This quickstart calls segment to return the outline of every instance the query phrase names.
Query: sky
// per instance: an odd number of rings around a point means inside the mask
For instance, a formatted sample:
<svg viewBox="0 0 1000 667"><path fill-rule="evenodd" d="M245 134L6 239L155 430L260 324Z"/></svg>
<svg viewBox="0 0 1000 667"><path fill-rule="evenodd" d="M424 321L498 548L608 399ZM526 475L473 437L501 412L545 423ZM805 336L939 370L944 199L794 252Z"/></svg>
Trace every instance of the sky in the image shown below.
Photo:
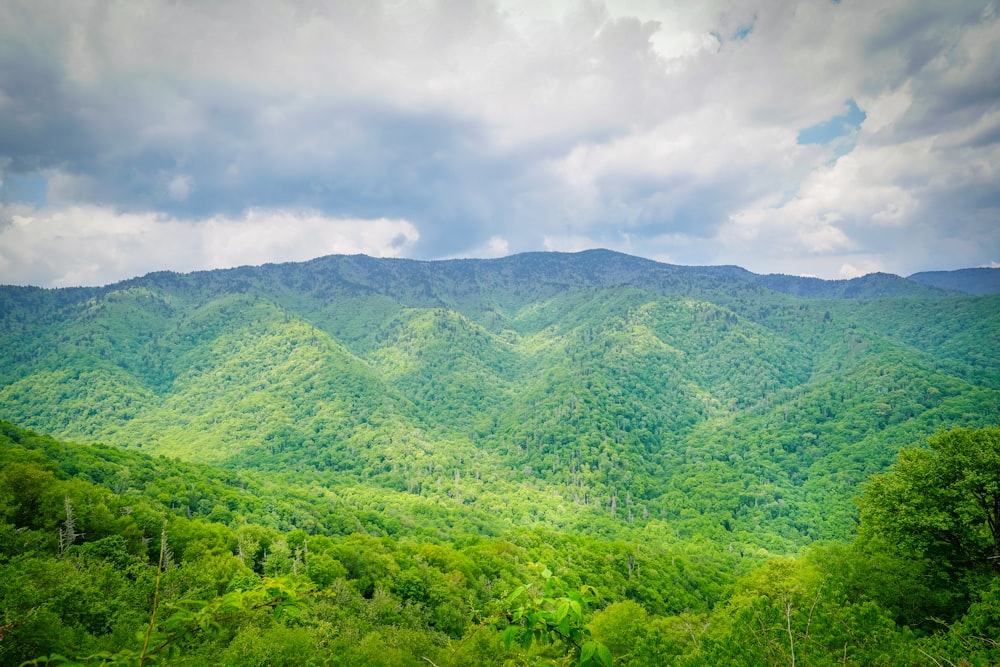
<svg viewBox="0 0 1000 667"><path fill-rule="evenodd" d="M846 279L878 270L906 276L917 271L1000 265L1000 10L998 2L858 0L738 1L603 0L330 0L3 0L0 4L0 283L47 286L100 285L159 270L187 271L309 259L333 253L435 259L606 248L679 265L737 264L752 271Z"/></svg>

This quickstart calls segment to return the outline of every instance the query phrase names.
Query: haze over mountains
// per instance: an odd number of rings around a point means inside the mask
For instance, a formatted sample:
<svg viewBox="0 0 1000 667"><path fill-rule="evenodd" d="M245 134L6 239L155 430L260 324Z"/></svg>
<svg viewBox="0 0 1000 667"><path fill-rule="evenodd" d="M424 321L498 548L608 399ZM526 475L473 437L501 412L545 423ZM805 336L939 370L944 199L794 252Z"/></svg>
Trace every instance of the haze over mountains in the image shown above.
<svg viewBox="0 0 1000 667"><path fill-rule="evenodd" d="M606 251L533 253L492 260L417 261L334 255L309 262L182 274L156 273L105 287L50 290L22 287L0 288L0 416L17 424L78 441L95 441L239 469L256 469L331 485L365 485L393 493L445 499L457 511L515 523L615 525L665 522L677 534L713 534L742 548L790 551L816 538L845 537L853 525L858 484L890 463L899 447L918 444L940 427L992 425L1000 412L1000 295L973 297L998 269L914 281L880 273L844 282L751 273L737 267L678 267Z"/></svg>

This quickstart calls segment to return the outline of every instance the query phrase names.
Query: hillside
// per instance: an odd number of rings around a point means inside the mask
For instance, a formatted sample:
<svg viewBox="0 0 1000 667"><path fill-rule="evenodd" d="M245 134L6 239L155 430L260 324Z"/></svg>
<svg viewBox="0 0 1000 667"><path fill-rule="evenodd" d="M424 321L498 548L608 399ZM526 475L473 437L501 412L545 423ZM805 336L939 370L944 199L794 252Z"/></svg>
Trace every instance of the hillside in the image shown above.
<svg viewBox="0 0 1000 667"><path fill-rule="evenodd" d="M1000 293L1000 268L970 268L951 271L936 271L922 272L910 275L907 280L925 285L972 295L983 295Z"/></svg>
<svg viewBox="0 0 1000 667"><path fill-rule="evenodd" d="M951 430L906 453L887 474L873 477L862 500L858 538L811 548L796 558L755 559L750 569L740 554L710 540L679 539L663 521L622 527L617 539L602 539L583 531L505 526L498 535L483 534L494 525L465 523L442 502L408 494L410 512L419 513L419 525L399 521L387 491L291 485L254 472L235 473L108 446L65 443L0 421L0 665L265 665L276 667L355 665L386 667L574 664L583 667L683 665L836 664L997 664L995 608L1000 597L989 532L960 492L970 470L995 485L1000 471L986 464L1000 452L1000 428ZM960 455L961 474L943 478L917 462L944 463Z"/></svg>
<svg viewBox="0 0 1000 667"><path fill-rule="evenodd" d="M813 540L847 537L855 526L857 485L889 464L900 447L918 443L941 427L992 425L1000 412L1000 296L967 297L883 274L843 282L759 275L728 267L676 267L602 250L576 254L536 253L498 259L429 262L337 256L307 262L185 274L159 273L100 288L64 289L0 287L0 417L59 437L105 444L335 489L360 487L446 503L462 515L491 517L508 525L581 526L598 535L663 521L679 537L711 538L743 553L793 552ZM397 510L412 523L414 510L403 503Z"/></svg>
<svg viewBox="0 0 1000 667"><path fill-rule="evenodd" d="M0 288L0 665L337 665L477 667L484 665L798 665L996 664L1000 501L1000 295L973 296L880 274L844 282L756 275L735 267L678 267L604 251L441 262L328 257L308 262L186 274L158 273L97 289Z"/></svg>

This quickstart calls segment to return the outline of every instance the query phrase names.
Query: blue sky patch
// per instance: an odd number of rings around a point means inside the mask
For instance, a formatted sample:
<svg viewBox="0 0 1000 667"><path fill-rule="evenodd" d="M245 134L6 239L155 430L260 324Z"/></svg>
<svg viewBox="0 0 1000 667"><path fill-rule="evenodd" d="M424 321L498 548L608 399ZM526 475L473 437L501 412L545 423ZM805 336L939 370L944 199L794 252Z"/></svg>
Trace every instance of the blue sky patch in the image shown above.
<svg viewBox="0 0 1000 667"><path fill-rule="evenodd" d="M733 34L732 39L736 41L741 41L747 38L753 31L757 17L755 16L753 20L747 25L739 27Z"/></svg>
<svg viewBox="0 0 1000 667"><path fill-rule="evenodd" d="M47 200L47 179L39 174L29 174L21 175L16 174L5 176L0 187L0 202L11 203L29 203L39 206L44 205Z"/></svg>
<svg viewBox="0 0 1000 667"><path fill-rule="evenodd" d="M807 128L800 130L797 140L799 145L814 144L828 144L836 139L850 135L857 131L867 116L857 105L853 99L849 99L844 103L847 107L847 112Z"/></svg>

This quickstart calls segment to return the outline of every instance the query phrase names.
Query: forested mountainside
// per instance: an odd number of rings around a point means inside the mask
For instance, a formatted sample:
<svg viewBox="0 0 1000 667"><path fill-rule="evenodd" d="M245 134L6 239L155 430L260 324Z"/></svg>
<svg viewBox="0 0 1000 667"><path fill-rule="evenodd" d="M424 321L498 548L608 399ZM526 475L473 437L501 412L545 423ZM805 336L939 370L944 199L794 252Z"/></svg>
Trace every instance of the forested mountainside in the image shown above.
<svg viewBox="0 0 1000 667"><path fill-rule="evenodd" d="M666 521L681 535L709 535L744 551L790 552L813 539L844 537L853 527L857 484L888 465L899 448L922 440L943 426L988 426L1000 415L1000 296L956 296L894 277L878 276L795 289L832 297L802 299L716 269L677 267L603 251L574 254L527 254L502 259L424 262L339 256L303 263L187 274L154 274L103 288L58 290L3 287L0 332L0 402L4 419L79 442L94 441L238 469L255 469L335 485L369 484L393 492L445 498L506 521L609 530L622 523Z"/></svg>
<svg viewBox="0 0 1000 667"><path fill-rule="evenodd" d="M416 261L337 256L307 262L185 274L158 273L99 288L0 287L0 419L66 440L104 444L81 448L5 426L8 463L7 478L36 480L5 495L5 581L33 576L13 554L36 551L60 564L85 557L56 538L70 529L70 509L102 526L80 531L79 547L122 534L121 568L131 562L145 574L132 599L144 610L164 517L175 557L188 529L213 534L182 566L194 578L208 552L228 563L201 587L178 583L175 596L206 601L260 575L299 577L307 538L313 546L312 568L327 553L332 575L304 575L321 592L338 580L358 597L350 613L352 638L375 637L369 665L409 640L382 627L406 627L437 648L406 655L417 664L485 664L535 660L553 651L583 664L626 649L600 621L603 612L648 620L639 626L675 647L623 662L664 665L653 654L710 661L737 646L739 614L771 614L786 625L837 578L836 614L864 614L881 640L856 643L858 664L887 664L904 643L911 656L937 645L910 642L933 615L958 625L969 610L988 615L991 571L965 548L942 555L926 544L886 546L879 494L868 505L874 528L856 540L863 484L890 467L902 447L919 447L940 429L991 427L1000 415L1000 295L974 296L881 273L845 282L754 274L735 267L678 267L601 250L575 254L535 253L494 260ZM579 615L579 637L527 626L523 616L503 630L519 600L502 598L534 580L523 592L537 622L545 605L576 610L592 585L607 596ZM128 642L103 635L118 623L60 619L68 628L57 651L120 650ZM371 622L376 589L396 612L418 603L422 612L405 620ZM54 605L42 594L5 610L4 623L35 627L19 616ZM260 632L294 632L287 620L259 620L281 604L246 610ZM789 647L765 632L754 656L787 663ZM463 604L431 596L439 575L462 585ZM479 558L484 550L498 555L489 572L452 570L453 561ZM489 644L476 659L461 656L452 643L470 633ZM806 662L811 611L798 664L840 663L840 644ZM223 655L246 628L204 644L194 655ZM308 592L311 623L332 623L327 599ZM418 571L424 597L409 598L399 577ZM895 585L892 601L857 579ZM267 565L267 544L280 544L283 565ZM449 550L436 575L428 544ZM44 642L27 643L18 660L46 653ZM737 634L704 636L708 624L718 621ZM783 561L820 541L844 543ZM304 644L321 641L314 626L296 636ZM248 557L240 530L262 550ZM375 575L349 558L382 563ZM501 639L525 642L517 655ZM460 614L437 626L433 614Z"/></svg>
<svg viewBox="0 0 1000 667"><path fill-rule="evenodd" d="M940 271L922 272L910 275L907 279L921 284L948 290L952 290L973 295L980 295L1000 293L1000 268L983 268L971 268L952 271Z"/></svg>
<svg viewBox="0 0 1000 667"><path fill-rule="evenodd" d="M665 525L624 526L612 540L586 532L510 526L499 536L480 535L473 524L450 524L447 513L420 510L444 503L413 498L411 507L438 536L420 536L396 522L374 489L361 490L349 499L313 483L304 486L276 483L254 472L233 473L102 445L84 446L59 442L0 421L0 664L55 665L370 665L374 666L571 664L578 665L798 665L996 664L1000 581L995 564L997 532L979 503L1000 500L1000 428L952 430L905 452L887 474L874 477L865 490L858 536L849 542L814 546L798 557L758 560L756 569L741 567L740 558L712 541L677 539ZM956 471L979 471L973 481Z"/></svg>

